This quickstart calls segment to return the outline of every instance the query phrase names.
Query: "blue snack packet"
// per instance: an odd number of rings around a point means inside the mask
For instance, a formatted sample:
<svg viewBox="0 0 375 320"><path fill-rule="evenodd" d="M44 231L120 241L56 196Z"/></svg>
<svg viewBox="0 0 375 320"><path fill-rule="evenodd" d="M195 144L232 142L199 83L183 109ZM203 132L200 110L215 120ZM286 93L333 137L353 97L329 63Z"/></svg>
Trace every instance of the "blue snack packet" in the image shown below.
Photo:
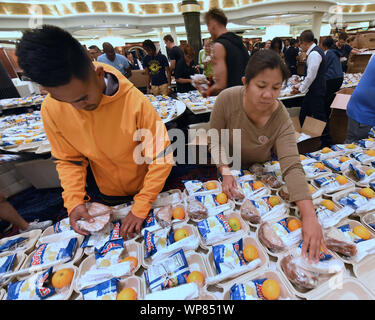
<svg viewBox="0 0 375 320"><path fill-rule="evenodd" d="M13 249L14 246L19 245L26 240L28 240L27 238L23 237L18 237L20 238L13 239L6 242L2 245L0 247L0 253L3 252Z"/></svg>
<svg viewBox="0 0 375 320"><path fill-rule="evenodd" d="M118 254L116 255L119 255L124 248L124 239L116 239L118 240L109 241L102 247L98 249L96 247L95 250L95 259L98 260L99 260L111 252L115 250L119 250Z"/></svg>
<svg viewBox="0 0 375 320"><path fill-rule="evenodd" d="M83 300L116 300L117 294L117 289L118 283L120 280L120 278L113 278L111 279L103 282L93 287L82 289L81 291L83 298Z"/></svg>
<svg viewBox="0 0 375 320"><path fill-rule="evenodd" d="M56 293L56 289L52 285L48 284L47 280L52 277L53 266L46 271L40 274L36 274L25 280L20 281L8 284L7 295L7 300L42 300L46 299Z"/></svg>
<svg viewBox="0 0 375 320"><path fill-rule="evenodd" d="M7 256L1 257L0 258L0 274L3 273L10 271L11 271L14 264L16 258L16 254L15 254Z"/></svg>
<svg viewBox="0 0 375 320"><path fill-rule="evenodd" d="M357 192L351 192L346 196L338 200L340 201L337 202L343 206L349 206L356 210L357 209L368 202L368 199Z"/></svg>
<svg viewBox="0 0 375 320"><path fill-rule="evenodd" d="M224 215L221 213L217 215L209 217L208 218L197 223L197 226L200 233L203 238L207 241L209 236L210 237L214 234L215 234L231 232L233 231Z"/></svg>
<svg viewBox="0 0 375 320"><path fill-rule="evenodd" d="M212 251L214 261L217 273L218 274L234 269L236 267L241 266L247 264L244 258L243 253L243 240L241 239L233 243L224 244L213 246Z"/></svg>
<svg viewBox="0 0 375 320"><path fill-rule="evenodd" d="M230 296L231 300L266 300L262 292L262 287L263 283L268 279L264 278L263 279L259 279L247 282L248 283L242 284L235 284L231 287L230 292Z"/></svg>
<svg viewBox="0 0 375 320"><path fill-rule="evenodd" d="M365 179L366 175L364 172L350 164L349 166L350 170L352 170L359 181L360 180Z"/></svg>
<svg viewBox="0 0 375 320"><path fill-rule="evenodd" d="M70 224L69 219L70 218L66 218L64 219L59 221L53 225L53 229L54 233L59 233L70 230L74 230L73 229Z"/></svg>
<svg viewBox="0 0 375 320"><path fill-rule="evenodd" d="M145 257L146 259L150 257L155 254L158 250L162 249L174 243L174 233L172 228L165 228L155 232L151 232L147 230L144 231L144 235Z"/></svg>
<svg viewBox="0 0 375 320"><path fill-rule="evenodd" d="M342 226L341 226L336 229L338 229L342 232L356 244L361 242L365 241L365 240L359 237L353 233L351 228L349 224L347 224Z"/></svg>

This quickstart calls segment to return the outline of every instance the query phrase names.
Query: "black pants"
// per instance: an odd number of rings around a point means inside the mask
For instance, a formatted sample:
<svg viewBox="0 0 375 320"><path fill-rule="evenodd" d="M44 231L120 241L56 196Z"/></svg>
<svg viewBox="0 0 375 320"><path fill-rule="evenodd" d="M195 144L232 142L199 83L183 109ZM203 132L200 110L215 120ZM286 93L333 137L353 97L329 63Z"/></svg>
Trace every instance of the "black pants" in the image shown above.
<svg viewBox="0 0 375 320"><path fill-rule="evenodd" d="M363 139L368 138L369 134L369 130L370 131L372 127L368 125L362 124L348 117L347 137L346 138L345 143L351 143L355 141Z"/></svg>
<svg viewBox="0 0 375 320"><path fill-rule="evenodd" d="M322 121L327 122L327 116L325 110L324 97L325 99L324 93L315 92L309 91L306 95L303 100L299 118L301 126L302 128L306 116L308 116Z"/></svg>

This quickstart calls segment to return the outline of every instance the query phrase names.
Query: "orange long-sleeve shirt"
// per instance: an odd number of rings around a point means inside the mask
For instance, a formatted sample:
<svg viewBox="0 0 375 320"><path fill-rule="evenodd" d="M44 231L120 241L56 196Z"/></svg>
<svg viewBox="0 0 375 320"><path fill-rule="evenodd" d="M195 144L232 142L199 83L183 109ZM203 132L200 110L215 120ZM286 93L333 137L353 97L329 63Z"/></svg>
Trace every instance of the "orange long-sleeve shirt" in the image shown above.
<svg viewBox="0 0 375 320"><path fill-rule="evenodd" d="M161 191L172 167L172 154L156 157L171 144L165 126L149 100L129 81L117 70L105 64L93 63L104 67L104 71L115 75L119 82L118 91L112 96L103 95L100 105L94 111L78 110L70 104L58 101L47 95L41 107L41 113L45 131L50 142L52 156L57 159L56 164L63 191L64 204L70 214L73 209L79 205L85 203L86 170L89 162L99 189L104 194L110 196L124 196L135 195L132 210L133 214L140 218L145 218L157 196ZM139 155L146 157L150 161L142 164L137 164L133 156L134 151L139 154L139 150L143 150ZM137 129L147 129L152 135L153 139L138 138Z"/></svg>

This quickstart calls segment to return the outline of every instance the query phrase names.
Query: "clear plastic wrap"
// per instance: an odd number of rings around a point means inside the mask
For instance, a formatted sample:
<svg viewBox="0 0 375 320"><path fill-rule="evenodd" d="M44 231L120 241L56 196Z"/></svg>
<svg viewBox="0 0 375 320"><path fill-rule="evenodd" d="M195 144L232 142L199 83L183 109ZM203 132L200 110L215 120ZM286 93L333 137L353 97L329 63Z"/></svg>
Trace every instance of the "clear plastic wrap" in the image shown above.
<svg viewBox="0 0 375 320"><path fill-rule="evenodd" d="M85 230L89 232L96 232L102 230L110 221L110 215L112 211L110 207L104 205L99 203L94 202L92 203L86 203L86 207L90 216L94 218L94 222L90 222L82 220L77 221L77 225L78 225L80 229Z"/></svg>
<svg viewBox="0 0 375 320"><path fill-rule="evenodd" d="M264 245L269 249L274 252L285 250L285 246L281 238L277 235L275 231L268 222L265 222L261 224L259 228L258 235L260 242Z"/></svg>
<svg viewBox="0 0 375 320"><path fill-rule="evenodd" d="M241 217L245 220L250 222L254 224L258 224L261 223L262 220L260 214L256 208L249 199L246 199L243 203L240 208Z"/></svg>
<svg viewBox="0 0 375 320"><path fill-rule="evenodd" d="M199 201L195 199L191 199L191 198L187 200L188 204L187 205L187 213L190 218L196 220L202 220L207 218L208 216L208 209Z"/></svg>

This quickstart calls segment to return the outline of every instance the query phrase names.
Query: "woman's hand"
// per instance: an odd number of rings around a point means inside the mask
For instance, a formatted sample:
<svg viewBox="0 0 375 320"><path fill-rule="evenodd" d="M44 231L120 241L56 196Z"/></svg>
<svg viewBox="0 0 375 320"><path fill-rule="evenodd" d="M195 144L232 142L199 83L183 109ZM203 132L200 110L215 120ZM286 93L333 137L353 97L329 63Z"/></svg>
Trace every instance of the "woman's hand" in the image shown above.
<svg viewBox="0 0 375 320"><path fill-rule="evenodd" d="M319 262L319 258L321 249L327 253L327 249L325 244L321 225L320 225L311 200L302 200L296 202L299 209L301 213L302 221L302 236L303 240L302 251L302 256L306 258L308 254L309 263L315 262L315 263Z"/></svg>
<svg viewBox="0 0 375 320"><path fill-rule="evenodd" d="M235 190L237 190L237 184L235 180L232 175L223 175L222 184L222 191L227 195L229 199L233 200L235 194ZM238 194L238 191L237 192Z"/></svg>

